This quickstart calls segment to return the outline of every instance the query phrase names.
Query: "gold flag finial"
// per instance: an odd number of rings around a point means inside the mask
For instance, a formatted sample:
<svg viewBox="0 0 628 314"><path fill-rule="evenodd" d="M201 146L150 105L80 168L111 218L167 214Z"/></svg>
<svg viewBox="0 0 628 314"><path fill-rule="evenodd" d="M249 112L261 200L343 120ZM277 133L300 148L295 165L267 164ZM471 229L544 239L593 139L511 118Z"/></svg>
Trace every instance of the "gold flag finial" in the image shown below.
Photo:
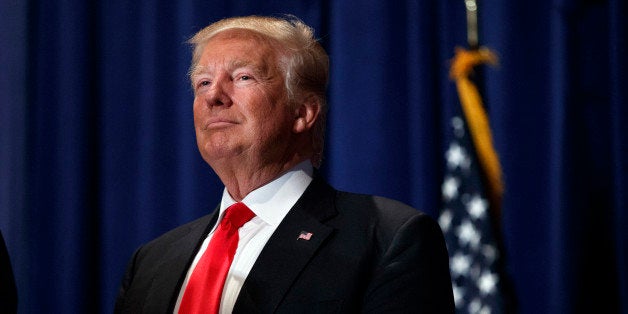
<svg viewBox="0 0 628 314"><path fill-rule="evenodd" d="M464 0L465 4L467 20L467 41L470 49L476 50L479 46L478 23L478 6L476 0Z"/></svg>

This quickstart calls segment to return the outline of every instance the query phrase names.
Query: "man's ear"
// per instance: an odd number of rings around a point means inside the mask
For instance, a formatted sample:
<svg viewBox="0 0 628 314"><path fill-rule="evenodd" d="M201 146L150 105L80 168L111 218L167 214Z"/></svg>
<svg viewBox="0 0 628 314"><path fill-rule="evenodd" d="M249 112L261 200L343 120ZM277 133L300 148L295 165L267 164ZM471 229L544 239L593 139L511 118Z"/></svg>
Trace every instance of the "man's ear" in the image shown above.
<svg viewBox="0 0 628 314"><path fill-rule="evenodd" d="M320 99L313 94L309 94L295 109L295 118L293 126L293 132L297 133L301 133L307 131L311 129L318 118L319 114L321 110L321 106Z"/></svg>

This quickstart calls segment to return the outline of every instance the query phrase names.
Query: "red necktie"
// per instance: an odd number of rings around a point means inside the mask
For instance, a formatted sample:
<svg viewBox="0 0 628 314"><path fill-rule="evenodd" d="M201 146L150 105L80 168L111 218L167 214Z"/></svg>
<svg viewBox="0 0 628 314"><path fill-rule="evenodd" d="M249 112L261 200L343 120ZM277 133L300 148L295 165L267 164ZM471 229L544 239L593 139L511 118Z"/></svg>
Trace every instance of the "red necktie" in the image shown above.
<svg viewBox="0 0 628 314"><path fill-rule="evenodd" d="M244 224L255 216L255 215L247 206L239 202L232 205L227 209L224 217L215 231L206 250L197 264L189 280L184 292L179 309L179 313L218 313L224 284L237 247L239 238L238 233L238 229Z"/></svg>

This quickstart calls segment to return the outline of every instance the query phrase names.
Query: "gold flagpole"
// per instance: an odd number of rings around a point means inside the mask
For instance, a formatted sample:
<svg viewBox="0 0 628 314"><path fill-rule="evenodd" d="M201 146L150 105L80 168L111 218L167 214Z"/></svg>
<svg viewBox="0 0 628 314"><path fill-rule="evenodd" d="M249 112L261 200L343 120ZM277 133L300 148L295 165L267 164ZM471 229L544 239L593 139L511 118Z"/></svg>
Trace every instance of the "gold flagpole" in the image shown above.
<svg viewBox="0 0 628 314"><path fill-rule="evenodd" d="M487 179L489 196L494 209L499 212L504 186L500 161L493 145L491 130L487 114L484 107L481 96L475 84L469 77L473 71L474 67L483 64L495 65L498 61L497 56L487 48L479 46L478 25L478 5L476 0L464 0L467 14L467 38L469 50L457 48L450 70L450 77L455 81L464 115L481 165Z"/></svg>

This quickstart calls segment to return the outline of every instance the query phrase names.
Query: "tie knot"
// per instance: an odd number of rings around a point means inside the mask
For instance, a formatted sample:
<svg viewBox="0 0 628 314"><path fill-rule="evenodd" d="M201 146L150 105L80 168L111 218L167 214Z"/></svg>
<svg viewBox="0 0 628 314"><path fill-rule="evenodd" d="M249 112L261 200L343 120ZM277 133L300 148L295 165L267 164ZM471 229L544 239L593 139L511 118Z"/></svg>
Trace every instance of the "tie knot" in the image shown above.
<svg viewBox="0 0 628 314"><path fill-rule="evenodd" d="M223 219L224 222L230 222L231 225L237 229L253 218L255 215L244 203L238 202L228 207L226 211L225 216Z"/></svg>

